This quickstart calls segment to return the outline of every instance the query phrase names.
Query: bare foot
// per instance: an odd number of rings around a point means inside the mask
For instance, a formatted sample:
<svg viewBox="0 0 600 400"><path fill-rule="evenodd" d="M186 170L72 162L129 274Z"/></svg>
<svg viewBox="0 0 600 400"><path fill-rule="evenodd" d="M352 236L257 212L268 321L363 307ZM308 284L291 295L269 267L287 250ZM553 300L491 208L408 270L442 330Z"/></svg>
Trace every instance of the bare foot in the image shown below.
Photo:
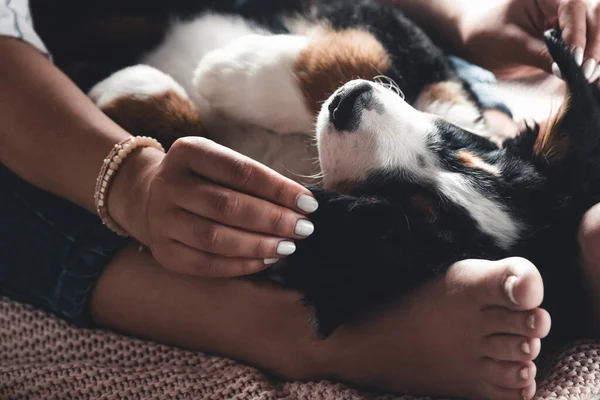
<svg viewBox="0 0 600 400"><path fill-rule="evenodd" d="M316 339L308 324L309 314L297 293L240 279L203 279L175 274L160 268L148 253L140 253L133 246L122 249L106 268L95 289L91 304L92 318L99 325L165 343L225 356L252 365L289 380L318 380L327 378L386 391L497 400L530 398L534 395L536 369L532 362L540 352L540 339L549 332L550 316L538 307L543 297L542 281L536 267L521 259L510 259L497 262L481 261L464 261L453 266L446 275L416 291L413 296L357 326L344 326L326 341Z"/></svg>
<svg viewBox="0 0 600 400"><path fill-rule="evenodd" d="M343 372L332 374L335 379L361 383L369 387L384 388L414 394L468 397L472 399L529 399L534 397L536 368L533 362L540 352L540 339L546 336L550 329L550 315L539 307L543 298L543 283L538 270L525 259L512 258L495 262L476 260L463 261L453 266L446 276L430 284L399 306L358 327L344 327L331 338L331 369Z"/></svg>
<svg viewBox="0 0 600 400"><path fill-rule="evenodd" d="M600 203L587 212L583 219L579 234L579 239L584 276L588 291L591 315L590 321L593 321L593 334L600 334Z"/></svg>

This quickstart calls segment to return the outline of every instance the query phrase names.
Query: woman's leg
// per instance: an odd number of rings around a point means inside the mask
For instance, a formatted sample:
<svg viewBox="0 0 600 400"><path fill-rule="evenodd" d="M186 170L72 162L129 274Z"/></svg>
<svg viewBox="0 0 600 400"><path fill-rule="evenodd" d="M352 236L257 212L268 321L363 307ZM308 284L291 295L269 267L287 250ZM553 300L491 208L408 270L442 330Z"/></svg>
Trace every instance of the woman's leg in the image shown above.
<svg viewBox="0 0 600 400"><path fill-rule="evenodd" d="M215 280L187 277L170 273L159 267L148 253L139 253L131 246L120 251L107 267L97 284L91 300L92 319L100 325L134 335L188 348L226 356L258 367L288 379L311 380L326 378L414 394L469 396L473 398L522 399L523 392L530 399L535 389L533 360L539 352L540 340L549 330L549 315L538 308L543 296L543 287L539 272L530 264L517 258L497 262L469 261L456 264L444 278L427 285L414 296L375 316L359 326L344 326L323 342L314 338L310 329L309 313L301 304L299 294L248 280Z"/></svg>

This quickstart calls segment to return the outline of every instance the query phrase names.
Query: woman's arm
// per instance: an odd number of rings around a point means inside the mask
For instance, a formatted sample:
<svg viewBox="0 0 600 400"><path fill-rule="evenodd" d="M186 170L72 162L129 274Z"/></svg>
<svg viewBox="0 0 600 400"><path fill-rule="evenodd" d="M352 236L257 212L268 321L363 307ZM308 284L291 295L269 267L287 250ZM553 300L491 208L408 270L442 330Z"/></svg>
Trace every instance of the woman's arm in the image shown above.
<svg viewBox="0 0 600 400"><path fill-rule="evenodd" d="M561 29L565 42L572 48L576 60L582 67L584 73L591 83L600 77L600 7L600 0L464 0L460 1L448 0L381 0L401 9L443 45L447 46L450 51L482 66L498 72L510 73L514 70L521 70L523 66L538 68L559 75L557 68L547 50L543 38L544 30L556 27Z"/></svg>
<svg viewBox="0 0 600 400"><path fill-rule="evenodd" d="M129 155L119 169L108 192L108 212L118 225L142 243L150 247L155 257L166 268L190 275L233 276L249 274L266 268L272 261L287 256L296 249L291 239L300 240L312 233L312 229L298 230L298 226L313 228L305 216L316 210L317 205L310 191L253 160L200 137L177 141L166 156L158 150L144 148ZM0 37L0 53L3 57L0 66L0 162L32 184L94 212L94 195L96 180L103 162L112 146L131 135L111 120L61 72L33 47L13 39Z"/></svg>
<svg viewBox="0 0 600 400"><path fill-rule="evenodd" d="M96 179L103 161L114 144L130 135L101 112L84 93L45 57L31 46L18 40L0 36L0 52L2 59L0 66L0 162L34 185L67 199L88 210L95 211L93 198ZM128 168L134 164L133 159L128 161ZM113 195L117 196L119 191L114 191Z"/></svg>
<svg viewBox="0 0 600 400"><path fill-rule="evenodd" d="M466 4L472 0L462 1L436 0L382 0L382 2L395 6L400 9L415 22L425 29L429 35L437 41L454 50L460 47L461 41L459 26L459 22Z"/></svg>

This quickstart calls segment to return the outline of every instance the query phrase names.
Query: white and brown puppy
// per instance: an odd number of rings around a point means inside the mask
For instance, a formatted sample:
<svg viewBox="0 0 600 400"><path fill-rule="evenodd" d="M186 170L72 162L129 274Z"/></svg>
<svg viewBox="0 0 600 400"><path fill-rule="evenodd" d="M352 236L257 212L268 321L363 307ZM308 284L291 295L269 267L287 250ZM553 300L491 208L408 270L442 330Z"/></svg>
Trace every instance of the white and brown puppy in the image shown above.
<svg viewBox="0 0 600 400"><path fill-rule="evenodd" d="M595 128L596 119L580 113L579 104L597 109L597 90L588 86L557 36L549 36L549 47L572 87L571 108L541 130L535 126L500 146L474 133L485 129L478 105L437 48L422 31L397 11L367 0L351 3L327 0L298 13L287 13L279 9L267 20L209 10L193 18L173 21L162 43L139 60L139 64L117 72L91 89L90 95L106 113L134 134L155 136L168 145L181 136L204 135L240 151L290 176L319 172L323 178L323 189L313 189L322 206L313 216L316 234L298 244L298 252L273 269L291 286L302 291L313 310L319 334L326 335L348 319L395 296L407 293L460 259L471 257L495 258L521 254L541 267L548 289L547 306L561 325L577 330L581 324L569 311L579 299L577 269L564 267L577 262L575 239L578 223L586 208L598 200L598 168L590 162L597 147L592 137L573 133L574 123L585 132ZM318 158L318 171L314 170L313 158ZM559 286L562 293L552 296Z"/></svg>

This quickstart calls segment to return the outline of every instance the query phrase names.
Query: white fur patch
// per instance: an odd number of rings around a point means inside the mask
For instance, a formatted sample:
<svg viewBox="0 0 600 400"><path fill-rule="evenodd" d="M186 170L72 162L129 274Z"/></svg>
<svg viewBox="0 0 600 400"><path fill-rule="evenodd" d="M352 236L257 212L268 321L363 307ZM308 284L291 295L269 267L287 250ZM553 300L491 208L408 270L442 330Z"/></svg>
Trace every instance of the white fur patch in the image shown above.
<svg viewBox="0 0 600 400"><path fill-rule="evenodd" d="M174 91L183 98L188 99L186 91L174 79L162 72L156 69L146 65L136 65L121 70L113 74L93 87L89 93L90 98L95 102L98 107L102 108L117 99L125 97L145 98L165 93L170 90Z"/></svg>
<svg viewBox="0 0 600 400"><path fill-rule="evenodd" d="M456 204L464 207L475 221L481 230L495 239L497 245L505 249L513 245L518 238L522 227L512 218L508 210L500 203L494 200L490 199L484 194L477 190L467 177L458 173L439 171L436 175L436 183L441 192L449 199Z"/></svg>
<svg viewBox="0 0 600 400"><path fill-rule="evenodd" d="M198 99L192 83L193 74L198 64L209 52L226 46L233 41L244 36L257 33L264 34L268 33L250 22L238 16L206 13L196 18L186 21L175 20L161 45L143 58L142 63L150 65L170 75L185 88L193 101Z"/></svg>
<svg viewBox="0 0 600 400"><path fill-rule="evenodd" d="M208 106L208 112L216 112L242 122L256 125L280 134L297 133L311 134L314 129L314 117L307 108L304 97L297 84L293 72L293 65L299 52L307 46L308 38L302 36L286 35L247 35L231 42L226 46L208 53L200 62L194 74L193 82L198 94L203 101L197 104L201 110Z"/></svg>

